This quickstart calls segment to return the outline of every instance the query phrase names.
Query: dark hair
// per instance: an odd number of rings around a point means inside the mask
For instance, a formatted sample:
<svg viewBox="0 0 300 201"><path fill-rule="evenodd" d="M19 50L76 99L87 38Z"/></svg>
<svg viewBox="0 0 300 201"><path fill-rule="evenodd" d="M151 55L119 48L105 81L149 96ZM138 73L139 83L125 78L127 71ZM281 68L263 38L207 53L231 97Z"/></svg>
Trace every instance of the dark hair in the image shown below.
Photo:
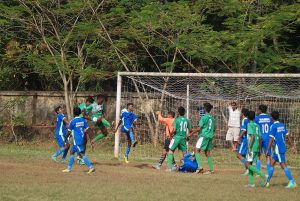
<svg viewBox="0 0 300 201"><path fill-rule="evenodd" d="M259 105L258 109L263 113L266 113L268 108L268 106L261 104L263 105Z"/></svg>
<svg viewBox="0 0 300 201"><path fill-rule="evenodd" d="M129 106L134 106L134 104L132 103L128 103L127 105L127 109Z"/></svg>
<svg viewBox="0 0 300 201"><path fill-rule="evenodd" d="M81 109L79 107L75 107L73 110L74 117L75 116L79 116L81 113Z"/></svg>
<svg viewBox="0 0 300 201"><path fill-rule="evenodd" d="M185 107L184 109L181 105L178 109L178 112L180 116L184 116L185 112Z"/></svg>
<svg viewBox="0 0 300 201"><path fill-rule="evenodd" d="M98 94L96 98L97 98L97 100L101 98L104 99L106 97L102 94Z"/></svg>
<svg viewBox="0 0 300 201"><path fill-rule="evenodd" d="M279 120L279 117L280 115L278 111L272 111L271 113L271 117L275 120L277 120L275 121Z"/></svg>
<svg viewBox="0 0 300 201"><path fill-rule="evenodd" d="M248 117L249 113L249 110L246 108L242 108L241 113L246 117Z"/></svg>
<svg viewBox="0 0 300 201"><path fill-rule="evenodd" d="M174 118L175 117L175 113L173 111L169 111L168 114L172 116Z"/></svg>
<svg viewBox="0 0 300 201"><path fill-rule="evenodd" d="M249 111L248 116L249 121L250 120L254 120L255 116L255 112L253 111Z"/></svg>
<svg viewBox="0 0 300 201"><path fill-rule="evenodd" d="M55 113L58 114L58 111L63 107L59 106L55 108Z"/></svg>
<svg viewBox="0 0 300 201"><path fill-rule="evenodd" d="M209 104L211 103L206 102L203 104L205 111L209 113L213 107L213 105Z"/></svg>
<svg viewBox="0 0 300 201"><path fill-rule="evenodd" d="M86 102L88 102L93 103L94 101L93 97L89 96L88 98L87 96Z"/></svg>

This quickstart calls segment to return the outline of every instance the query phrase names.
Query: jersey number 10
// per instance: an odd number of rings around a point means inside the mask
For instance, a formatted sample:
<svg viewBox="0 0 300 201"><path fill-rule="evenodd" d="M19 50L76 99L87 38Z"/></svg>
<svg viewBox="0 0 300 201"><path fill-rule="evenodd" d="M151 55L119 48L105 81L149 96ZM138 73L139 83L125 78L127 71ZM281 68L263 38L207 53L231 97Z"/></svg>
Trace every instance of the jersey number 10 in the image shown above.
<svg viewBox="0 0 300 201"><path fill-rule="evenodd" d="M180 124L180 132L186 132L187 130L187 122L185 122L181 121Z"/></svg>

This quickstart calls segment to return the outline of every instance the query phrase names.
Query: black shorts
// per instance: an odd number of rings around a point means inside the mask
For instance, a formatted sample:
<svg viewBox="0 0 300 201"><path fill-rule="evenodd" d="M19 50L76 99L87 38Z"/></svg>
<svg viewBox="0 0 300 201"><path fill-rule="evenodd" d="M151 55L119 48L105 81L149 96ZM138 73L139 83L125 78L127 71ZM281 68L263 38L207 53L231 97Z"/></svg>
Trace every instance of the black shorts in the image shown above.
<svg viewBox="0 0 300 201"><path fill-rule="evenodd" d="M170 139L166 138L168 139L165 139L164 144L164 149L167 151L169 151Z"/></svg>

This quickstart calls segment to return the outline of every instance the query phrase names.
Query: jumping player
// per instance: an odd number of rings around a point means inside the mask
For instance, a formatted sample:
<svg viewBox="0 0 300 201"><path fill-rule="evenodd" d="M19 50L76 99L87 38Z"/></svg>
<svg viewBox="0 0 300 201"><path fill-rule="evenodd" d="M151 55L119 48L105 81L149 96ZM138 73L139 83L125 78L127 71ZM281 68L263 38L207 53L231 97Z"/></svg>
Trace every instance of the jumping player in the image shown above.
<svg viewBox="0 0 300 201"><path fill-rule="evenodd" d="M248 117L249 110L245 108L242 108L241 113L241 128L238 143L239 143L237 149L237 157L240 161L243 158L245 158L247 154L248 145L247 138L247 132L248 120L247 115ZM245 173L242 174L245 176L249 175L248 174L248 169L246 169Z"/></svg>
<svg viewBox="0 0 300 201"><path fill-rule="evenodd" d="M55 136L57 143L60 148L57 152L53 154L51 158L53 160L57 162L57 157L61 154L63 153L62 160L63 163L65 160L70 146L66 136L66 127L68 124L68 122L65 116L64 115L64 110L61 106L57 106L59 107L55 108L55 112L57 116L56 127Z"/></svg>
<svg viewBox="0 0 300 201"><path fill-rule="evenodd" d="M279 112L274 110L271 114L272 119L274 123L272 124L270 132L270 140L266 152L265 151L266 157L268 152L271 148L274 142L275 149L272 156L271 165L269 169L269 176L267 182L265 186L269 188L269 183L272 178L274 171L274 167L277 161L279 163L289 181L288 185L284 188L296 188L297 186L291 174L291 170L287 167L286 163L285 152L286 154L285 138L287 137L293 153L296 154L297 152L295 144L292 143L292 140L285 125L283 123L279 122Z"/></svg>
<svg viewBox="0 0 300 201"><path fill-rule="evenodd" d="M79 106L79 108L81 109L82 115L81 113L80 117L85 117L87 119L91 119L89 118L92 112L94 100L93 97L90 96L86 98L85 102L82 102Z"/></svg>
<svg viewBox="0 0 300 201"><path fill-rule="evenodd" d="M68 135L72 134L73 136L73 144L70 153L70 157L67 169L66 169L62 171L68 173L72 171L72 168L74 160L74 155L75 151L78 155L80 155L85 164L87 165L89 169L87 173L89 174L95 171L94 167L91 164L87 157L84 153L84 141L85 135L88 135L88 128L89 128L87 120L82 117L79 117L81 113L81 109L77 107L75 107L73 111L75 118L71 120L69 127L69 131Z"/></svg>

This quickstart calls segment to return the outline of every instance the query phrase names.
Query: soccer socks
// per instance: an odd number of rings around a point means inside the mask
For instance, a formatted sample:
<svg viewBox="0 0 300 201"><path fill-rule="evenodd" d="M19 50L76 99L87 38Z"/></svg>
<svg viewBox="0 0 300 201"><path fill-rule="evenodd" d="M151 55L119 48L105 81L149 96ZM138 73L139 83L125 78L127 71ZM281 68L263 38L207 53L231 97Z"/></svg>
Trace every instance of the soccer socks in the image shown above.
<svg viewBox="0 0 300 201"><path fill-rule="evenodd" d="M273 175L275 168L271 166L269 169L268 174L268 181L269 183Z"/></svg>
<svg viewBox="0 0 300 201"><path fill-rule="evenodd" d="M127 158L129 154L131 149L131 146L127 146L125 153L125 155Z"/></svg>
<svg viewBox="0 0 300 201"><path fill-rule="evenodd" d="M129 135L130 137L131 142L133 143L135 140L134 134L133 131L130 131Z"/></svg>
<svg viewBox="0 0 300 201"><path fill-rule="evenodd" d="M72 170L72 168L74 161L74 159L75 157L73 153L71 156L70 154L70 157L68 165L68 169L71 170Z"/></svg>
<svg viewBox="0 0 300 201"><path fill-rule="evenodd" d="M196 153L195 156L196 160L198 164L198 169L201 169L202 167L202 163L200 153Z"/></svg>
<svg viewBox="0 0 300 201"><path fill-rule="evenodd" d="M100 134L96 136L93 140L93 142L96 142L101 139L105 137L105 135L101 133Z"/></svg>
<svg viewBox="0 0 300 201"><path fill-rule="evenodd" d="M271 168L270 161L267 161L266 164L266 168L269 175L270 166Z"/></svg>
<svg viewBox="0 0 300 201"><path fill-rule="evenodd" d="M251 170L252 174L255 173L261 177L261 178L265 178L265 174L259 170L254 166L253 165L249 165L248 170L249 168L249 175Z"/></svg>
<svg viewBox="0 0 300 201"><path fill-rule="evenodd" d="M253 171L249 169L248 180L249 178L249 184L252 185L254 184L254 175Z"/></svg>
<svg viewBox="0 0 300 201"><path fill-rule="evenodd" d="M291 172L289 168L287 167L286 166L283 170L286 176L291 183L294 183L294 180L291 174Z"/></svg>
<svg viewBox="0 0 300 201"><path fill-rule="evenodd" d="M68 150L70 149L65 149L62 157L62 160L65 160L68 153Z"/></svg>
<svg viewBox="0 0 300 201"><path fill-rule="evenodd" d="M211 172L213 172L213 164L212 157L210 156L208 157L207 158L208 164Z"/></svg>
<svg viewBox="0 0 300 201"><path fill-rule="evenodd" d="M241 161L244 165L245 165L247 161L246 158L242 158Z"/></svg>
<svg viewBox="0 0 300 201"><path fill-rule="evenodd" d="M91 164L87 157L87 156L84 155L82 158L86 165L87 165L89 169L93 169L94 168Z"/></svg>
<svg viewBox="0 0 300 201"><path fill-rule="evenodd" d="M159 164L162 165L167 155L168 154L162 154L159 161Z"/></svg>
<svg viewBox="0 0 300 201"><path fill-rule="evenodd" d="M168 162L168 169L172 169L172 165L174 158L174 157L172 153L169 153L168 156L167 160Z"/></svg>
<svg viewBox="0 0 300 201"><path fill-rule="evenodd" d="M63 151L64 153L65 148L63 147L59 149L53 156L55 157L59 156Z"/></svg>
<svg viewBox="0 0 300 201"><path fill-rule="evenodd" d="M256 167L260 172L261 168L261 161L259 160L258 159L256 163Z"/></svg>

